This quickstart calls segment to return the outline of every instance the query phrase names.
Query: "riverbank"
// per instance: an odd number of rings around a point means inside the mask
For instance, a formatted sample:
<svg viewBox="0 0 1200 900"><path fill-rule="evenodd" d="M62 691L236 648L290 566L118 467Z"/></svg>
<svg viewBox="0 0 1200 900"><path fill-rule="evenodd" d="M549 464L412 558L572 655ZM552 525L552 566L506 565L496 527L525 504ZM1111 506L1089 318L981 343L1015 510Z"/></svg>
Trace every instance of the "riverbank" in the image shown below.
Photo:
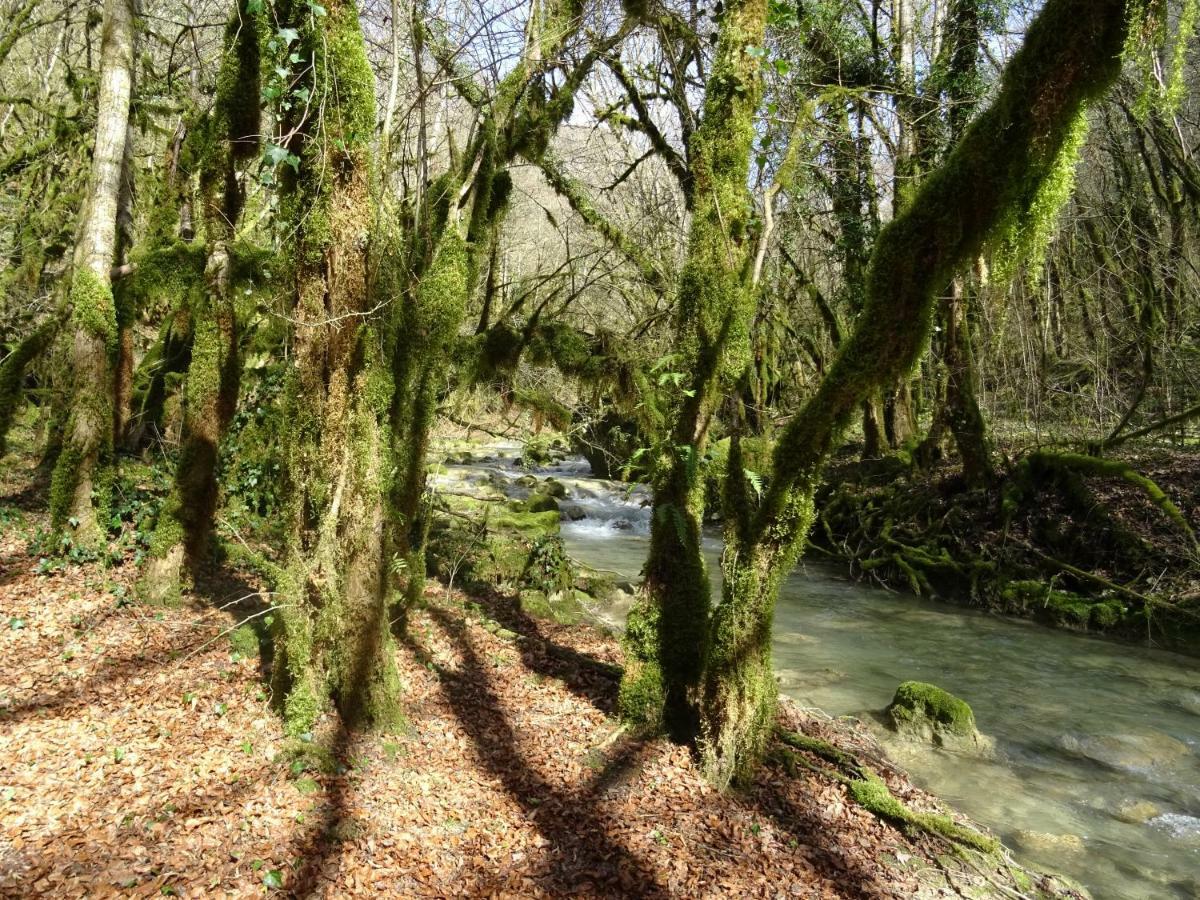
<svg viewBox="0 0 1200 900"><path fill-rule="evenodd" d="M1069 873L1102 897L1195 896L1194 872L1200 809L1196 705L1200 685L1188 658L1034 623L849 580L837 560L810 558L783 583L775 612L773 657L781 691L804 707L860 718L919 785L945 798L1016 846L1024 863ZM596 479L578 458L522 462L520 445L457 447L434 481L446 524L436 531L434 562L460 580L497 576L523 605L568 619L585 614L620 627L645 558L650 524L649 493L643 488ZM901 682L911 679L933 682L971 703L984 734L995 739L995 752L983 755L955 753L894 739L887 728L873 725ZM549 515L540 538L553 546L552 530L561 536L563 554L538 554L539 565L525 568L503 535L526 504L547 505L555 494L560 516ZM575 573L572 590L548 594L536 586L547 560L564 558L611 574L608 580ZM483 569L456 565L463 553L452 549L480 540L479 517L489 520L488 552L474 556ZM719 528L703 540L710 571L719 576ZM507 560L507 575L495 566Z"/></svg>
<svg viewBox="0 0 1200 900"><path fill-rule="evenodd" d="M1149 452L1102 460L1076 454L1040 451L1025 456L998 473L993 483L983 487L966 486L957 467L946 465L920 472L897 458L873 461L841 459L829 468L818 500L819 520L813 531L812 549L841 562L852 575L890 587L1075 630L1098 633L1195 655L1200 653L1200 555L1195 535L1200 526L1200 453Z"/></svg>
<svg viewBox="0 0 1200 900"><path fill-rule="evenodd" d="M862 807L826 757L831 746L870 767L909 812L941 812L941 805L881 758L867 734L786 705L779 724L812 743L779 744L753 784L739 793L713 794L682 748L622 731L612 715L621 654L614 639L591 627L536 619L500 591L470 597L434 582L396 654L405 688L407 726L395 734L346 735L328 715L314 734L288 740L271 705L253 628L236 623L269 608L270 595L249 574L215 568L182 609L149 609L129 602L136 571L130 554L104 566L95 562L47 562L29 550L38 515L7 507L0 545L0 723L0 893L6 896L56 895L301 896L669 896L934 897L960 890L977 897L1038 890L1002 850L985 855L923 828L897 826ZM1073 896L1048 879L1042 894Z"/></svg>

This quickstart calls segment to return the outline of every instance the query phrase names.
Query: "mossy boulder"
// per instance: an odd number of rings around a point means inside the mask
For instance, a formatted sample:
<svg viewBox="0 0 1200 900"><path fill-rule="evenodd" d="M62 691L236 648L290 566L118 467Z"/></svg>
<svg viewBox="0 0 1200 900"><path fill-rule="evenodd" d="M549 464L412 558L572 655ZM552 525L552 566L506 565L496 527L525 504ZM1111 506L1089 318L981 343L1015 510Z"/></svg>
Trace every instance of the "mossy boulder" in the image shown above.
<svg viewBox="0 0 1200 900"><path fill-rule="evenodd" d="M559 512L559 506L557 500L552 496L541 493L534 493L523 503L524 511L534 513Z"/></svg>
<svg viewBox="0 0 1200 900"><path fill-rule="evenodd" d="M548 593L542 590L525 589L520 592L519 598L522 611L535 618L557 622L563 624L576 624L585 618L587 595L573 589Z"/></svg>
<svg viewBox="0 0 1200 900"><path fill-rule="evenodd" d="M567 487L559 481L553 478L547 478L540 483L536 489L536 493L557 499L566 499L568 495Z"/></svg>
<svg viewBox="0 0 1200 900"><path fill-rule="evenodd" d="M914 681L906 681L898 687L891 703L885 710L885 717L889 719L894 730L900 735L950 749L976 751L986 749L986 741L977 729L973 713L967 703L935 685Z"/></svg>

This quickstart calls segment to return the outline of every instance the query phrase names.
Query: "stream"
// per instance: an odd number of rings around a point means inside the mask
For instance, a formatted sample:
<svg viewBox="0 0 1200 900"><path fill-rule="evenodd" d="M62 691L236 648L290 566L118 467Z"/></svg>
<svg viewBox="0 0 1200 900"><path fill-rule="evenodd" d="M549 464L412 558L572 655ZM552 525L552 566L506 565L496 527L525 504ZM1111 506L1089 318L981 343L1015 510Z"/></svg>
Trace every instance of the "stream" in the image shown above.
<svg viewBox="0 0 1200 900"><path fill-rule="evenodd" d="M877 736L891 757L920 785L996 832L1026 864L1067 874L1087 887L1096 898L1200 898L1200 676L1194 659L983 614L850 581L829 565L806 560L783 585L774 622L774 661L782 692L806 707L818 707L833 716L854 715L868 721L888 704L899 682L911 679L931 682L965 699L973 707L979 729L996 740L994 756L983 758L898 741L877 727ZM648 489L592 479L583 460L570 460L532 472L564 483L562 536L569 554L578 562L635 581L645 557L650 520ZM519 447L490 447L493 456L482 462L448 467L434 481L438 484L488 481L516 497ZM720 537L714 532L705 541L710 573L719 574ZM598 615L619 626L625 609L598 609Z"/></svg>

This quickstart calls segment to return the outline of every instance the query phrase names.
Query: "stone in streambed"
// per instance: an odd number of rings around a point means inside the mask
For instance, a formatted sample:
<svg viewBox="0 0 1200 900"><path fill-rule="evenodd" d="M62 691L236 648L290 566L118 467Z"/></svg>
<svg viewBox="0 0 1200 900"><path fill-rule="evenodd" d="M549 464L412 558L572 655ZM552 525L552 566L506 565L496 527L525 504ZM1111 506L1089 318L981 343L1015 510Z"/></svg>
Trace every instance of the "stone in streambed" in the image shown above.
<svg viewBox="0 0 1200 900"><path fill-rule="evenodd" d="M1057 834L1040 832L1029 830L1020 830L1013 834L1012 843L1015 848L1033 854L1042 854L1081 853L1085 849L1083 840L1078 835L1070 834Z"/></svg>
<svg viewBox="0 0 1200 900"><path fill-rule="evenodd" d="M891 704L883 711L893 728L900 735L950 749L975 751L986 750L987 742L977 729L973 713L967 703L935 685L914 681L906 681L898 687Z"/></svg>
<svg viewBox="0 0 1200 900"><path fill-rule="evenodd" d="M537 492L558 499L564 499L568 497L568 492L566 486L559 481L553 478L547 478L536 487Z"/></svg>
<svg viewBox="0 0 1200 900"><path fill-rule="evenodd" d="M525 507L527 511L535 513L553 511L558 513L559 507L557 501L551 496L534 492L525 503Z"/></svg>
<svg viewBox="0 0 1200 900"><path fill-rule="evenodd" d="M1161 732L1149 730L1139 734L1097 735L1064 735L1059 742L1061 748L1069 754L1087 759L1109 768L1121 770L1142 770L1169 764L1187 756L1190 752L1187 745Z"/></svg>
<svg viewBox="0 0 1200 900"><path fill-rule="evenodd" d="M1159 815L1161 810L1153 803L1145 800L1126 800L1117 805L1112 811L1113 817L1122 822L1129 824L1143 824Z"/></svg>

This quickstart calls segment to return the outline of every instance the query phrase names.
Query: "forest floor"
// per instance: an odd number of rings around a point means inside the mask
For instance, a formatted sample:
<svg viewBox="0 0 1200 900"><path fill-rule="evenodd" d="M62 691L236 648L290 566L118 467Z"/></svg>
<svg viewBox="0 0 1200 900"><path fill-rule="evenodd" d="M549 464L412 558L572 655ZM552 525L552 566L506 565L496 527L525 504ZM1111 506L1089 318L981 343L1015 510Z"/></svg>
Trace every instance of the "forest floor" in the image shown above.
<svg viewBox="0 0 1200 900"><path fill-rule="evenodd" d="M612 715L621 653L614 639L584 625L557 625L529 619L501 597L468 599L434 583L398 648L408 724L399 734L346 734L329 715L309 741L288 740L272 707L258 654L241 655L227 632L271 596L235 573L217 569L183 608L152 609L129 602L135 570L131 557L108 564L50 563L30 554L29 537L41 520L36 512L16 512L9 497L0 539L0 896L424 896L837 897L1010 896L1029 883L1005 855L958 852L930 833L904 834L855 804L829 770L768 763L748 790L718 794L707 786L685 748L623 732ZM785 706L780 721L869 760L897 796L917 811L939 807L882 758L865 732L815 713Z"/></svg>

